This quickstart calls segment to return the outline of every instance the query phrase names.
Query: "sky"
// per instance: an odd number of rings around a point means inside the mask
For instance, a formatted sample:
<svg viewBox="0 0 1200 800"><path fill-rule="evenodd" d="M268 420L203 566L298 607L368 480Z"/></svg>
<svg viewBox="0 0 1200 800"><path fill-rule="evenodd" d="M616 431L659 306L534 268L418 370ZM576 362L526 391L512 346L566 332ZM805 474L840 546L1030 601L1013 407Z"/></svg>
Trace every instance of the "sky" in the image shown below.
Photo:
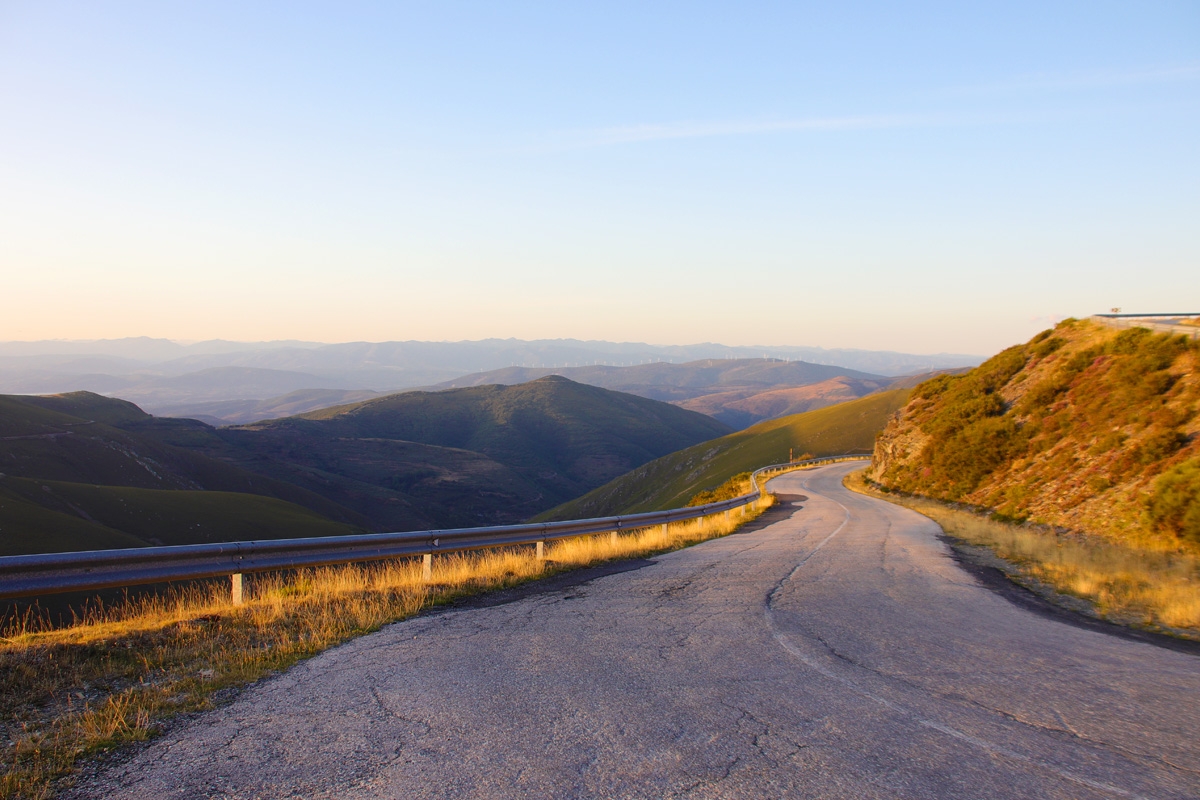
<svg viewBox="0 0 1200 800"><path fill-rule="evenodd" d="M1108 311L1200 311L1200 2L818 3L471 3L19 2L0 0L0 340L118 338L346 341L569 338L673 344L800 345L988 355L1069 317Z"/></svg>

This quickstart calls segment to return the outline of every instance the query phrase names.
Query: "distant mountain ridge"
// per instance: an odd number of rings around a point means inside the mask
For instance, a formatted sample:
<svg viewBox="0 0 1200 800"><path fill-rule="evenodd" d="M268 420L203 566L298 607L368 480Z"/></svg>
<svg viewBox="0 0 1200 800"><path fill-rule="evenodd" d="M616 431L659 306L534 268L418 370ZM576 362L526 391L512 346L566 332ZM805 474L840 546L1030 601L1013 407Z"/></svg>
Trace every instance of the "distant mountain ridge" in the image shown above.
<svg viewBox="0 0 1200 800"><path fill-rule="evenodd" d="M512 367L465 376L436 385L435 389L457 388L495 383L512 385L554 374L579 382L632 393L668 402L686 400L712 393L714 388L725 387L733 388L752 387L760 389L782 385L793 386L806 385L841 376L870 380L883 380L884 376L861 372L843 367L767 358L743 359L705 359L677 364L661 362L621 367L602 365L553 368Z"/></svg>
<svg viewBox="0 0 1200 800"><path fill-rule="evenodd" d="M264 342L238 342L219 340L183 344L165 339L135 337L109 340L50 340L26 342L0 342L0 368L9 357L40 358L71 356L104 356L162 366L162 374L177 374L215 366L245 366L319 373L375 366L410 369L425 368L454 370L459 375L509 366L562 367L597 361L621 367L656 360L678 363L708 359L774 358L806 361L892 376L977 364L983 359L972 355L943 353L918 355L889 351L798 346L731 346L714 343L683 345L654 345L646 343L564 339L540 340L494 339L452 342L412 341L321 343L287 340ZM398 388L435 383L428 382L360 388Z"/></svg>
<svg viewBox="0 0 1200 800"><path fill-rule="evenodd" d="M912 381L912 376L897 379L839 367L798 361L760 359L709 359L681 364L657 363L625 367L597 366L558 368L531 368L513 367L466 376L440 384L435 389L497 383L509 385L551 374L563 375L573 380L664 401L711 416L735 428L745 428L762 420L799 413L858 398L890 387L897 381Z"/></svg>
<svg viewBox="0 0 1200 800"><path fill-rule="evenodd" d="M0 342L0 393L45 394L85 390L132 400L151 412L220 418L208 404L230 401L267 400L295 391L315 389L387 392L435 385L469 375L509 367L559 370L574 365L632 366L656 362L681 363L703 360L777 358L810 363L884 376L911 374L944 367L973 366L983 359L957 354L922 356L882 351L838 350L804 347L733 347L710 343L676 346L572 340L486 340L463 342L355 342L336 344L289 341L250 343L218 340L188 344L144 337L127 339L88 341ZM198 376L194 395L180 390L176 379L206 370L226 370ZM262 380L228 380L235 370L269 370L287 374L262 373Z"/></svg>

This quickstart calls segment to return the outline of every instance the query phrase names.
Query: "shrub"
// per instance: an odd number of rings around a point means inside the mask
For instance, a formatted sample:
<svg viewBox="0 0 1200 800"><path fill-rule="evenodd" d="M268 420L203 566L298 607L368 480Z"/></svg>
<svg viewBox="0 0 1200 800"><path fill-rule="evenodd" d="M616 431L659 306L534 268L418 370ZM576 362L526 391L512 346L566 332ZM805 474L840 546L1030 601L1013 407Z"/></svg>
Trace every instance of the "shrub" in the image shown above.
<svg viewBox="0 0 1200 800"><path fill-rule="evenodd" d="M712 489L703 491L694 495L688 503L688 507L692 507L734 498L747 493L752 490L750 483L751 472L743 472L733 476L719 486Z"/></svg>
<svg viewBox="0 0 1200 800"><path fill-rule="evenodd" d="M994 416L978 420L947 436L938 438L935 445L926 449L927 463L934 481L945 488L953 499L958 499L974 490L989 475L1007 462L1022 449L1024 438L1020 429L1012 419Z"/></svg>
<svg viewBox="0 0 1200 800"><path fill-rule="evenodd" d="M1163 473L1156 482L1154 493L1149 502L1149 514L1153 525L1159 529L1169 531L1182 538L1200 544L1200 458L1194 458Z"/></svg>

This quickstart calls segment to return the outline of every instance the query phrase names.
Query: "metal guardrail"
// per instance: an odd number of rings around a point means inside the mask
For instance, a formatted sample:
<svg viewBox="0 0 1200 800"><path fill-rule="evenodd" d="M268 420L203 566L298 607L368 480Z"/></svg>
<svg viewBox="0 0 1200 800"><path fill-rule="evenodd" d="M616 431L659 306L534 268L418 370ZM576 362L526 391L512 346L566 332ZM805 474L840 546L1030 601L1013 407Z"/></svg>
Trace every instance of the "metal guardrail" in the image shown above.
<svg viewBox="0 0 1200 800"><path fill-rule="evenodd" d="M1098 314L1091 317L1093 321L1111 328L1126 329L1140 327L1148 329L1154 332L1181 335L1194 340L1200 340L1200 327L1193 325L1174 324L1171 320L1186 318L1195 318L1200 315L1194 314L1145 314L1141 315L1125 314ZM1160 321L1165 317L1167 321Z"/></svg>
<svg viewBox="0 0 1200 800"><path fill-rule="evenodd" d="M556 522L455 529L136 548L11 556L0 557L0 599L79 591L89 591L151 583L232 576L234 602L240 602L243 573L361 562L405 556L424 555L427 578L432 554L510 545L537 544L540 557L543 542L583 535L651 527L730 511L758 500L765 491L759 480L793 469L841 461L867 459L868 455L850 454L765 466L752 474L752 493L699 506L620 516Z"/></svg>

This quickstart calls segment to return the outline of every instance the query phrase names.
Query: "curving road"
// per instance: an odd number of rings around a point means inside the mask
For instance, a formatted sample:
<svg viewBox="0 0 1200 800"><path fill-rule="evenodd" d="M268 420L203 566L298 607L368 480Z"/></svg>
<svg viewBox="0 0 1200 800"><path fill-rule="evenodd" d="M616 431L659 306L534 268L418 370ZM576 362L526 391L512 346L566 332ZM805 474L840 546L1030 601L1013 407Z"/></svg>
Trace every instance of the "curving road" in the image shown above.
<svg viewBox="0 0 1200 800"><path fill-rule="evenodd" d="M607 797L770 798L1196 798L1200 792L1200 657L1067 624L1026 610L981 585L953 561L931 521L904 509L846 491L839 481L857 464L840 464L773 480L786 504L757 529L646 561L559 579L462 608L412 619L339 647L245 691L234 703L178 727L127 761L85 781L81 796L112 798L236 797L241 798Z"/></svg>

